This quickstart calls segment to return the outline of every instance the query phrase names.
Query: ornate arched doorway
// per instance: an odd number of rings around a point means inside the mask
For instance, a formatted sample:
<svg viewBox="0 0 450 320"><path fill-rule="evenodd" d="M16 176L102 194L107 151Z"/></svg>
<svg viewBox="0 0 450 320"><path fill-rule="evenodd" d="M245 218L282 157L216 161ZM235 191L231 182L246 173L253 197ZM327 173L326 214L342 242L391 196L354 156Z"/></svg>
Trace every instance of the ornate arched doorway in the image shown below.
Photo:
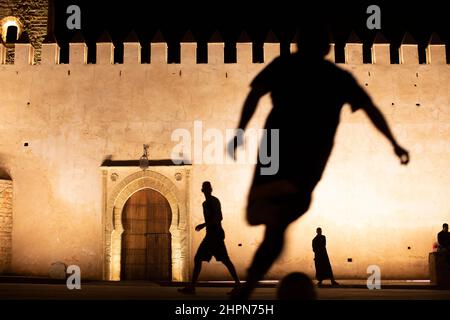
<svg viewBox="0 0 450 320"><path fill-rule="evenodd" d="M127 202L135 194L143 190L152 190L162 196L168 205L170 210L166 211L170 218L167 222L169 226L170 240L170 264L171 276L169 280L176 281L188 281L189 273L189 259L190 255L188 222L188 190L189 170L178 167L164 167L159 169L166 175L150 170L141 170L133 168L119 169L112 166L103 171L103 177L105 208L103 220L104 230L103 253L104 270L103 279L116 281L122 279L122 235L125 230L123 215ZM106 182L109 175L113 183ZM172 175L173 181L167 177Z"/></svg>
<svg viewBox="0 0 450 320"><path fill-rule="evenodd" d="M127 201L123 209L122 218L122 223L124 231L122 235L121 262L121 280L154 280L171 281L171 235L169 230L171 225L172 215L169 203L159 192L151 189L143 189L133 194Z"/></svg>

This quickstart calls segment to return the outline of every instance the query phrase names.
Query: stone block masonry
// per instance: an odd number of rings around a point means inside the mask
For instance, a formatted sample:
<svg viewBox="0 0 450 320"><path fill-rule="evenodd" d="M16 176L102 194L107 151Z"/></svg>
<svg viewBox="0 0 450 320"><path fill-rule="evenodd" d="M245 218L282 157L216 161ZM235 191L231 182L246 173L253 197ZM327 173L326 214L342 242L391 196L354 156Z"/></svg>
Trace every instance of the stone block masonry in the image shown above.
<svg viewBox="0 0 450 320"><path fill-rule="evenodd" d="M12 243L12 181L8 180L0 180L0 274L4 273L9 271L11 263Z"/></svg>
<svg viewBox="0 0 450 320"><path fill-rule="evenodd" d="M48 0L0 0L0 20L8 16L13 16L19 19L23 25L29 36L31 43L35 48L34 61L39 63L41 55L41 44L47 32L48 8ZM13 52L9 49L8 52L7 61L12 61L13 57Z"/></svg>

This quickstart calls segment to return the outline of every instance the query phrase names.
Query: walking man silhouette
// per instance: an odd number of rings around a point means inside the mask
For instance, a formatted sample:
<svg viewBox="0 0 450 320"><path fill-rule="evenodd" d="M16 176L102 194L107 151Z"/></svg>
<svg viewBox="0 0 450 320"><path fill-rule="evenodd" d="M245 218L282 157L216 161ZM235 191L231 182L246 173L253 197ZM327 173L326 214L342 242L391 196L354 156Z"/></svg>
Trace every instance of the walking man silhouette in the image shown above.
<svg viewBox="0 0 450 320"><path fill-rule="evenodd" d="M235 157L236 148L243 142L242 136L244 130L255 111L260 98L270 92L273 106L265 124L265 130L279 129L279 170L273 175L261 175L262 161L257 162L252 185L248 196L246 215L250 225L266 225L264 239L257 250L248 270L246 283L231 297L237 299L247 299L256 285L263 277L282 251L285 231L290 224L306 212L310 206L312 193L323 172L332 149L342 107L346 103L350 104L353 112L363 110L378 130L391 142L395 153L404 165L409 162L408 152L398 144L391 132L383 116L366 93L349 72L324 59L329 50L328 31L320 26L314 29L310 25L307 32L299 33L296 53L276 58L253 79L250 91L245 101L236 135L228 146L228 152Z"/></svg>
<svg viewBox="0 0 450 320"><path fill-rule="evenodd" d="M222 218L221 205L219 199L213 196L212 195L212 187L209 181L203 182L201 191L204 193L205 199L202 205L203 207L204 223L200 224L195 227L196 232L206 228L206 234L198 249L194 259L194 267L192 280L191 284L183 288L179 289L179 292L186 294L194 294L197 281L201 270L202 262L205 261L209 262L213 256L214 256L217 261L221 261L227 268L235 282L235 286L229 294L234 293L239 286L240 282L235 268L228 255L224 240L225 238L225 234L221 224Z"/></svg>

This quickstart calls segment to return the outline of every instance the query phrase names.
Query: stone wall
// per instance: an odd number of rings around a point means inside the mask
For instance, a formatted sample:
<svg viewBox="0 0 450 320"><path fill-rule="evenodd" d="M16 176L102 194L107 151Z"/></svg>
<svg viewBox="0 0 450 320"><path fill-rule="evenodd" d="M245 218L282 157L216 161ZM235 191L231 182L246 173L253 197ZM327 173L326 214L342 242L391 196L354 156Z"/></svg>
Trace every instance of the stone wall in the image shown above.
<svg viewBox="0 0 450 320"><path fill-rule="evenodd" d="M0 180L0 274L10 271L12 248L12 226L13 222L12 211L12 202L13 190L12 181L8 180Z"/></svg>
<svg viewBox="0 0 450 320"><path fill-rule="evenodd" d="M166 64L167 46L163 43L152 44L151 64L139 64L139 44L125 44L125 64L111 64L111 43L98 44L96 64L86 64L86 45L78 43L70 45L70 63L65 65L55 64L55 44L45 46L41 65L27 65L27 45L16 46L16 65L0 65L2 88L0 134L0 160L14 178L13 273L45 275L54 261L80 265L84 278L103 278L105 193L100 165L106 160L136 160L142 155L142 143L150 143L150 159L169 159L176 142L171 140L172 131L179 128L194 131L194 121L202 120L204 130L214 127L221 132L236 127L251 80L280 50L274 46L265 46L266 64L254 64L251 60L251 43L238 43L237 64L223 64L223 44L211 44L208 64L195 64L195 44L181 44L181 64ZM431 63L420 65L403 52L406 63L395 65L385 63L362 64L362 46L355 45L348 49L348 63L338 65L353 74L385 115L398 139L411 153L411 164L401 167L388 142L376 132L362 111L351 114L348 107L344 107L332 155L323 177L316 189L311 210L289 228L286 249L268 274L268 278L279 278L289 272L299 270L314 276L314 264L311 243L317 226L321 226L328 241L327 245L336 278L365 278L368 265L379 265L384 279L428 278L428 254L444 221L450 220L450 205L447 194L450 187L450 66L437 59L430 59ZM202 195L200 191L202 181L211 180L215 194L222 202L227 245L231 257L242 277L262 237L263 227L249 227L245 221L245 202L254 166L234 163L222 165L196 163L190 169L189 229L202 221ZM264 96L249 127L261 128L271 106L270 97ZM205 265L202 279L228 279L224 266L213 261ZM191 231L191 261L204 233ZM439 45L430 50L437 57L445 53Z"/></svg>
<svg viewBox="0 0 450 320"><path fill-rule="evenodd" d="M0 0L0 20L7 16L13 16L19 18L28 34L31 42L36 49L34 57L35 62L39 62L41 53L41 44L47 32L48 6L48 0ZM8 61L12 61L13 56L10 50L9 52Z"/></svg>

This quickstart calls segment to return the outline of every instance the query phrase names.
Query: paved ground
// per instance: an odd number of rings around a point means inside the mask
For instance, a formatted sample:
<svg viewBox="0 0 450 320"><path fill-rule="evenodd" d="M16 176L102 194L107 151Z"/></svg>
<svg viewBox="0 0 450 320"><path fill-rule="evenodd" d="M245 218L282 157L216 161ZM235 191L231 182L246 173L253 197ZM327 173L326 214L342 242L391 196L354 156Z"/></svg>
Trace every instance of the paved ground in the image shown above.
<svg viewBox="0 0 450 320"><path fill-rule="evenodd" d="M202 283L195 295L183 295L177 292L178 287L173 284L167 285L161 285L149 282L94 282L82 283L81 290L68 290L65 284L31 283L8 283L2 282L0 286L0 300L21 299L61 299L66 300L79 299L96 300L94 299L159 300L223 300L228 299L227 293L230 289L229 284L223 283ZM317 288L318 298L322 300L443 300L450 300L450 289L446 290L439 289L424 283L387 283L379 290L368 290L362 283L348 283L341 281L342 287L332 287L326 286ZM269 283L255 290L252 299L259 300L266 300L275 299L276 283Z"/></svg>

